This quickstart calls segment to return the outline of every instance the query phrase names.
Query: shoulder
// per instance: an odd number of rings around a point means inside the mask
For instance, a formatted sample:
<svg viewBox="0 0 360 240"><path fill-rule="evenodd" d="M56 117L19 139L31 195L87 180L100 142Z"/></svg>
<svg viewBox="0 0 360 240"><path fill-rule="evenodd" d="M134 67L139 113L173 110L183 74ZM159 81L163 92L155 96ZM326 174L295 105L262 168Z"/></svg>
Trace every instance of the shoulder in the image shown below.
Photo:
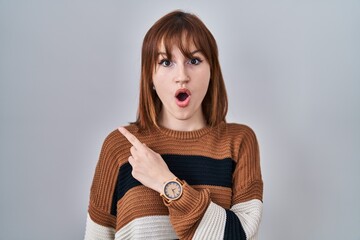
<svg viewBox="0 0 360 240"><path fill-rule="evenodd" d="M249 126L245 124L235 123L224 123L220 125L220 128L222 132L230 136L238 138L255 138L256 140L256 135L253 129Z"/></svg>
<svg viewBox="0 0 360 240"><path fill-rule="evenodd" d="M101 154L105 156L111 156L111 158L115 158L119 159L119 157L122 158L122 155L127 155L129 150L131 146L127 139L120 133L117 127L114 129L106 135L102 145ZM131 124L131 125L124 126L125 128L135 135L137 135L137 128L136 126Z"/></svg>
<svg viewBox="0 0 360 240"><path fill-rule="evenodd" d="M104 144L111 146L116 145L123 142L124 141L126 141L126 138L122 135L118 129L118 127L114 128L116 129L111 130L111 132L107 134L107 135L104 140ZM130 132L135 135L137 135L138 131L139 131L135 124L131 124L130 125L122 126L124 127Z"/></svg>

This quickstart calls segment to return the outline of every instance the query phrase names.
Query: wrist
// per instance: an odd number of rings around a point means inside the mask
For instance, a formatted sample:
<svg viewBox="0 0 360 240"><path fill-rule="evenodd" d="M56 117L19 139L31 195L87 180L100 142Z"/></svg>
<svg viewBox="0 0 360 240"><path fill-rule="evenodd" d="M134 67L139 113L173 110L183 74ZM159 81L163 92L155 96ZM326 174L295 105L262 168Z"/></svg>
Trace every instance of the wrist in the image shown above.
<svg viewBox="0 0 360 240"><path fill-rule="evenodd" d="M159 181L157 185L157 189L155 189L158 193L163 194L164 187L165 183L172 179L175 179L176 177L173 173L169 172L168 174L164 175L163 176L159 178Z"/></svg>
<svg viewBox="0 0 360 240"><path fill-rule="evenodd" d="M170 204L170 202L178 200L182 195L183 191L183 189L184 181L181 180L176 177L175 178L168 180L163 186L163 190L160 194L160 195L163 199L165 204Z"/></svg>

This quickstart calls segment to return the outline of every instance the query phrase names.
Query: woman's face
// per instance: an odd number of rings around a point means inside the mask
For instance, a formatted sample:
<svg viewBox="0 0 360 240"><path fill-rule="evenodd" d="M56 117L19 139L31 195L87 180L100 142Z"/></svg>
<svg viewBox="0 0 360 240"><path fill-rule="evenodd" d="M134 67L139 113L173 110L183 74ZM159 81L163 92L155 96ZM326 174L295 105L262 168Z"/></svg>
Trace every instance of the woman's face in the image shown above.
<svg viewBox="0 0 360 240"><path fill-rule="evenodd" d="M210 66L202 53L193 45L190 46L190 52L193 54L191 60L185 57L177 46L173 46L171 51L172 59L169 59L164 48L163 44L160 48L157 64L153 73L153 83L155 87L155 90L162 103L162 109L160 114L159 123L164 126L176 128L177 124L185 124L191 128L197 128L198 124L204 125L205 121L201 106L203 100L206 94L209 85L210 77Z"/></svg>

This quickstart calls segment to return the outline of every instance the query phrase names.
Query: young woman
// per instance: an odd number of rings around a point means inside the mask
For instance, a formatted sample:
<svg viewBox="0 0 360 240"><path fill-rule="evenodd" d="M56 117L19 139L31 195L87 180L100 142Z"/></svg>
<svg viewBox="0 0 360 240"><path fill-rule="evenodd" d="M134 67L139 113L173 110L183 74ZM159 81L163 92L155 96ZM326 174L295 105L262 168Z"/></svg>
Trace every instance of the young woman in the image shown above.
<svg viewBox="0 0 360 240"><path fill-rule="evenodd" d="M225 117L227 110L227 96L218 58L218 52L215 40L210 32L199 18L192 14L174 11L159 19L148 31L143 41L140 96L136 122L125 127L120 127L109 134L104 142L96 169L91 190L85 239L256 239L262 212L263 185L260 168L259 151L255 133L246 125L225 123Z"/></svg>

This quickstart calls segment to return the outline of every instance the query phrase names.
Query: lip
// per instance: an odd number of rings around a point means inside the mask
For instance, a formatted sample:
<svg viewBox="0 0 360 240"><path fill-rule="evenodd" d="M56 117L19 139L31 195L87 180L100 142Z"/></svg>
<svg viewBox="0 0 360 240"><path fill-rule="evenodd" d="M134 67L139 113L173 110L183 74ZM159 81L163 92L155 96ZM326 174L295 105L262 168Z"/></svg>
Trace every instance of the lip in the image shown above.
<svg viewBox="0 0 360 240"><path fill-rule="evenodd" d="M190 90L189 90L185 88L181 88L183 89L178 89L176 92L174 98L175 96L176 103L179 107L184 108L188 106L190 102L191 97L191 93ZM183 101L180 101L177 97L180 93L185 93L189 96Z"/></svg>

